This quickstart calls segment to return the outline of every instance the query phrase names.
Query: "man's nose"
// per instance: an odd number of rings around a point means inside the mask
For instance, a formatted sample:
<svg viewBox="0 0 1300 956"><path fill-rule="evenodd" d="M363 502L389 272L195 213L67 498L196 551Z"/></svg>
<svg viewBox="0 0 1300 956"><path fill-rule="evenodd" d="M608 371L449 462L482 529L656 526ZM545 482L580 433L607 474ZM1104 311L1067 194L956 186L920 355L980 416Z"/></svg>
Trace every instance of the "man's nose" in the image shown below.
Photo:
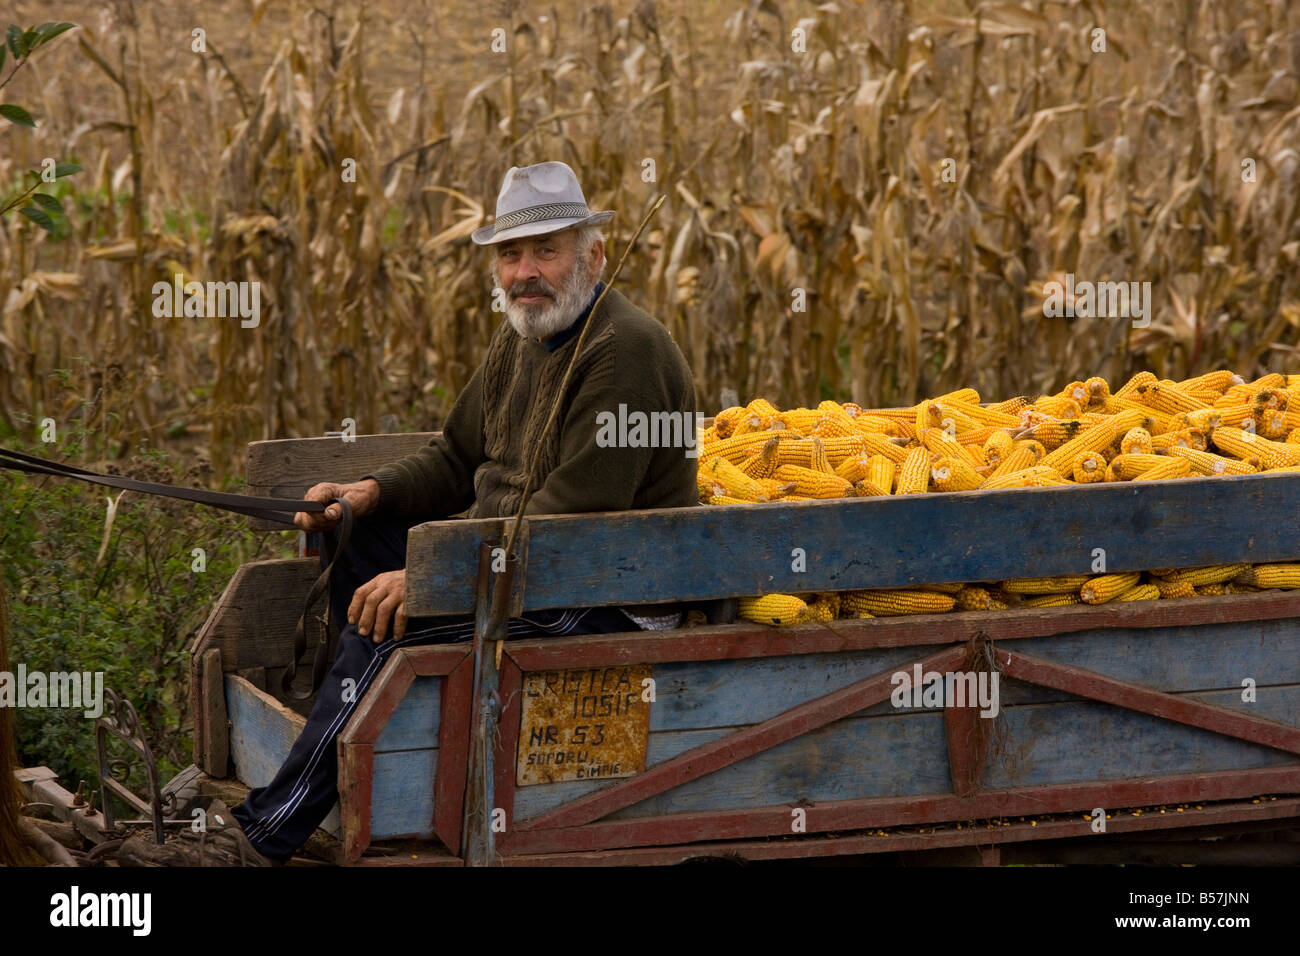
<svg viewBox="0 0 1300 956"><path fill-rule="evenodd" d="M538 265L538 261L530 252L521 252L516 271L516 279L527 281L540 277L540 273Z"/></svg>

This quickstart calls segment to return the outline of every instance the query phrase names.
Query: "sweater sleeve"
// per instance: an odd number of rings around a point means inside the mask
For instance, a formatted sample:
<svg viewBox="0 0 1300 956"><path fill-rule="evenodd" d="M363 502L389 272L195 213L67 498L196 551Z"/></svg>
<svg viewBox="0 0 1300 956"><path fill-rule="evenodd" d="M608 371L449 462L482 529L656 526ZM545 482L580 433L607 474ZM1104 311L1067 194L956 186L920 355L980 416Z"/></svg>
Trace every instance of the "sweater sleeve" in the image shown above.
<svg viewBox="0 0 1300 956"><path fill-rule="evenodd" d="M464 510L474 502L474 474L485 457L482 394L482 366L475 372L451 409L441 433L413 454L397 460L366 476L376 480L380 488L379 513L420 520L437 520Z"/></svg>

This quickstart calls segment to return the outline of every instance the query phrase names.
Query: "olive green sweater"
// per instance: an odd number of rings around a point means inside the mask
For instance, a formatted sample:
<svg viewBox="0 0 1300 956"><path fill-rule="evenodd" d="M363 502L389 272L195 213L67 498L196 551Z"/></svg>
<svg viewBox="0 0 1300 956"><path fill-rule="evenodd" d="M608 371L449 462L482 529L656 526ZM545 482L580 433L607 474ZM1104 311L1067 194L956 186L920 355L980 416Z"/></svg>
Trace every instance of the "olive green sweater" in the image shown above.
<svg viewBox="0 0 1300 956"><path fill-rule="evenodd" d="M684 443L694 441L696 399L692 376L682 353L662 324L612 289L594 315L579 318L557 348L520 335L504 319L492 337L486 357L452 407L441 433L416 452L372 473L380 488L379 512L420 520L438 520L464 511L469 518L513 516L522 495L526 469L539 440L543 448L526 514L552 514L696 505L697 457L688 457ZM584 321L591 325L555 424L547 436L541 434ZM658 433L635 430L636 413L674 412L680 429L670 435L660 414ZM623 447L608 447L619 435L620 404L625 425ZM648 447L673 440L677 447Z"/></svg>

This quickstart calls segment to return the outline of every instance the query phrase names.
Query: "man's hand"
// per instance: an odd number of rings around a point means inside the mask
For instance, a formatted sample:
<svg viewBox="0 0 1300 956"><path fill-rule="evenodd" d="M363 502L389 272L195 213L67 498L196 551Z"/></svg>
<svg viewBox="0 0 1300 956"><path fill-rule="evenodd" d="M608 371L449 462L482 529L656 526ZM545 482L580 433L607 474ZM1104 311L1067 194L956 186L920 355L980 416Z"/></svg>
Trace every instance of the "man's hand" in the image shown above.
<svg viewBox="0 0 1300 956"><path fill-rule="evenodd" d="M326 482L315 485L305 493L304 500L324 503L341 497L349 503L356 518L371 513L378 507L380 495L379 484L373 479L366 479L359 482L344 484ZM323 512L299 512L295 514L294 525L306 532L328 531L336 526L343 516L338 505L334 505Z"/></svg>
<svg viewBox="0 0 1300 956"><path fill-rule="evenodd" d="M373 643L380 643L385 639L391 618L393 640L400 640L405 632L407 618L404 605L405 575L404 568L379 574L369 582L357 588L348 609L348 622L357 625L361 635L373 634Z"/></svg>

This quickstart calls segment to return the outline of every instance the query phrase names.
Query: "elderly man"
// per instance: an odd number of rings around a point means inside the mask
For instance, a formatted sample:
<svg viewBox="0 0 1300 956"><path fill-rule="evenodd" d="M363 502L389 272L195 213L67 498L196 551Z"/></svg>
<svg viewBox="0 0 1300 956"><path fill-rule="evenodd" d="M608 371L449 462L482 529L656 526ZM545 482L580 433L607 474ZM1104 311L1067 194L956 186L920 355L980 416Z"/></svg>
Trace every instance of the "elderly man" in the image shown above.
<svg viewBox="0 0 1300 956"><path fill-rule="evenodd" d="M417 523L464 513L469 517L510 516L518 509L533 451L541 444L541 455L526 513L557 513L685 506L697 503L693 429L681 447L614 447L600 437L600 421L625 409L646 414L670 412L695 425L695 393L687 363L663 325L612 289L592 315L606 261L600 228L613 212L590 213L574 172L562 162L509 169L500 193L494 223L473 233L474 243L495 247L494 280L505 300L507 319L495 331L485 358L451 409L441 434L424 447L352 484L318 483L304 497L315 501L346 498L358 518L349 547L334 568L330 598L331 615L342 626L335 664L321 688L305 729L272 783L254 790L234 813L243 834L233 833L266 860L286 860L310 835L337 799L335 740L396 645L472 639L473 619L407 619L404 606L406 530ZM510 637L612 632L677 626L681 614L664 614L662 608L592 608L537 612L508 622ZM543 430L584 323L591 325L550 433ZM320 514L298 513L296 521L304 530L330 533L341 516L337 505Z"/></svg>

